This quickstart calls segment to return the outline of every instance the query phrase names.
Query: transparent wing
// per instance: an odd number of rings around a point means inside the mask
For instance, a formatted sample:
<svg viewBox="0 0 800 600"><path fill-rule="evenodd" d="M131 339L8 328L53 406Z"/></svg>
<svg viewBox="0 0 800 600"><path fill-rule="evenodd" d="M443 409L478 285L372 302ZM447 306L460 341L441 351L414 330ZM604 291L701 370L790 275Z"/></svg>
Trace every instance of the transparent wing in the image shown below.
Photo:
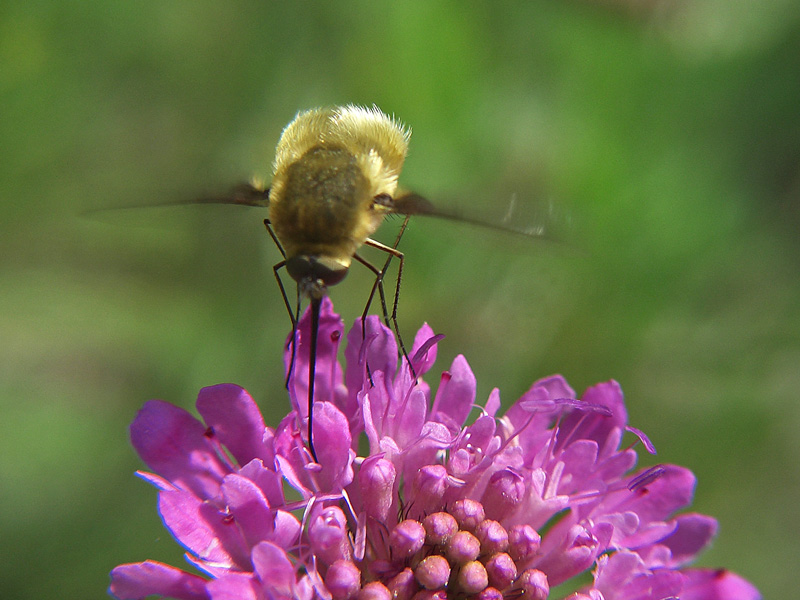
<svg viewBox="0 0 800 600"><path fill-rule="evenodd" d="M269 207L269 188L263 188L252 183L244 183L235 186L227 195L196 198L185 203L210 204L228 204L259 207Z"/></svg>
<svg viewBox="0 0 800 600"><path fill-rule="evenodd" d="M557 215L552 204L543 205L525 205L525 214L519 214L516 198L512 197L505 215L501 219L483 218L463 212L457 207L440 208L426 198L414 192L402 191L396 198L381 198L380 203L391 213L413 216L419 215L464 223L486 229L494 230L552 242L563 242L568 236L569 225L562 215ZM177 207L195 204L218 205L233 205L269 208L269 189L256 183L242 183L232 188L229 192L222 194L148 205L122 206L84 211L84 216L94 216L131 209Z"/></svg>
<svg viewBox="0 0 800 600"><path fill-rule="evenodd" d="M216 196L206 196L187 199L181 199L165 202L158 202L149 204L121 205L111 207L89 208L78 213L82 216L93 218L99 217L102 221L109 215L115 213L122 213L126 214L132 211L138 211L152 209L165 209L198 204L235 205L267 208L269 204L269 188L264 188L252 183L242 183L232 188L229 192Z"/></svg>
<svg viewBox="0 0 800 600"><path fill-rule="evenodd" d="M556 233L556 229L563 229L563 222L556 228L557 220L552 204L545 207L536 207L535 215L523 217L516 215L516 198L512 197L509 207L502 219L498 220L488 220L466 214L457 208L438 208L426 198L413 192L402 192L398 197L394 198L392 211L398 213L406 215L422 215L462 222L480 227L552 241L561 241L563 231Z"/></svg>

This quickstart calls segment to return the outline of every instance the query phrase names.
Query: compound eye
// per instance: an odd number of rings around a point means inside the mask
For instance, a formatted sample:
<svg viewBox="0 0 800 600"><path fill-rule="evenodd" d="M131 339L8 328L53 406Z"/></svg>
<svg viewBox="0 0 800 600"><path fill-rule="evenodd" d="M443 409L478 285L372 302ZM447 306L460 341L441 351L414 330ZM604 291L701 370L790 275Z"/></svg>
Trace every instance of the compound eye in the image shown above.
<svg viewBox="0 0 800 600"><path fill-rule="evenodd" d="M318 257L314 264L314 271L317 278L321 280L327 286L335 285L342 281L345 277L348 271L348 265L344 264L338 260L326 257Z"/></svg>
<svg viewBox="0 0 800 600"><path fill-rule="evenodd" d="M394 208L394 200L388 193L382 193L375 196L373 200L374 205L381 206L387 208Z"/></svg>
<svg viewBox="0 0 800 600"><path fill-rule="evenodd" d="M344 279L348 271L348 265L344 264L338 260L326 257L318 257L303 255L299 255L287 259L286 264L286 269L289 274L295 281L300 282L313 280L321 282L325 287L337 284Z"/></svg>
<svg viewBox="0 0 800 600"><path fill-rule="evenodd" d="M286 268L288 273L294 280L299 282L312 276L312 272L313 268L312 263L312 257L304 256L294 256L286 260Z"/></svg>

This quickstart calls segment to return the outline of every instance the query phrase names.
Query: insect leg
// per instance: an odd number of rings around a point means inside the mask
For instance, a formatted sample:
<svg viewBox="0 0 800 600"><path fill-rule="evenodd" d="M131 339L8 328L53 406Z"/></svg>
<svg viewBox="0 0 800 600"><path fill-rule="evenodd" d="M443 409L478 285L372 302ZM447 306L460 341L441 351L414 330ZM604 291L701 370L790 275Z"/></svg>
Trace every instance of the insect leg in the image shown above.
<svg viewBox="0 0 800 600"><path fill-rule="evenodd" d="M296 328L297 321L278 271L286 266L286 255L284 250L273 230L269 219L265 219L264 224L267 230L284 259L272 267L272 268L288 313L292 322L294 328Z"/></svg>
<svg viewBox="0 0 800 600"><path fill-rule="evenodd" d="M271 226L271 221L268 219L264 219L264 224L268 232L284 259L287 257L284 250L274 231Z"/></svg>
<svg viewBox="0 0 800 600"><path fill-rule="evenodd" d="M288 390L291 375L293 370L295 359L297 329L299 320L300 304L300 294L298 288L297 295L296 310L293 310L281 278L279 271L286 266L286 255L284 250L272 228L269 219L265 219L264 224L271 237L284 259L273 266L273 272L281 293L282 298L292 323L292 331L290 344L292 349L290 364L286 374L285 382L285 386Z"/></svg>
<svg viewBox="0 0 800 600"><path fill-rule="evenodd" d="M390 327L383 291L382 284L383 277L387 271L392 259L397 253L391 252L388 247L374 240L368 238L364 243L386 252L387 257L382 269L380 271L380 277L376 277L371 290L365 309L362 320L362 339L365 334L365 329L364 320L375 294L376 288L379 288L381 292L382 306L384 318L387 327ZM407 215L404 219L394 243L391 248L396 250L407 226L410 217ZM396 311L399 294L399 281L402 269L399 271L396 291L393 311L396 316ZM402 254L400 256L402 260Z"/></svg>
<svg viewBox="0 0 800 600"><path fill-rule="evenodd" d="M385 245L368 238L365 244L387 253L387 259L381 271L356 253L353 258L374 272L376 279L362 317L362 340L365 335L365 320L376 288L377 288L381 302L384 319L388 327L391 318L391 325L397 337L403 355L411 370L412 374L416 379L416 374L402 339L397 321L397 309L404 262L404 254L395 248L398 243L408 223L408 217L406 217L393 247ZM398 257L400 262L396 282L392 313L389 317L382 280L393 257Z"/></svg>

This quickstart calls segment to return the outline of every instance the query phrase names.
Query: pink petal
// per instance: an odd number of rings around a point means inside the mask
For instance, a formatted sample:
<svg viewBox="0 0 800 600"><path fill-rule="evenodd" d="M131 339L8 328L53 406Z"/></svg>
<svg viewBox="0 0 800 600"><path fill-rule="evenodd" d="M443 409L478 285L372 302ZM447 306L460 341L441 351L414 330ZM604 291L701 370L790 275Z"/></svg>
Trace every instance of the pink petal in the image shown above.
<svg viewBox="0 0 800 600"><path fill-rule="evenodd" d="M485 409L488 416L495 417L501 406L500 393L499 388L493 388L489 396L485 405Z"/></svg>
<svg viewBox="0 0 800 600"><path fill-rule="evenodd" d="M155 474L143 471L137 471L136 475L140 478L149 483L161 491L166 490L174 490L179 489L167 480Z"/></svg>
<svg viewBox="0 0 800 600"><path fill-rule="evenodd" d="M108 592L120 600L138 600L147 596L156 595L182 600L208 600L210 597L206 590L207 580L168 565L153 561L145 562L121 565L111 570L111 584Z"/></svg>
<svg viewBox="0 0 800 600"><path fill-rule="evenodd" d="M418 440L426 421L428 402L428 397L418 388L414 388L403 402L395 402L391 408L396 408L390 418L392 418L391 434L401 448L407 447Z"/></svg>
<svg viewBox="0 0 800 600"><path fill-rule="evenodd" d="M579 439L565 447L559 459L565 465L561 480L562 484L558 486L557 494L569 494L597 488L599 479L596 474L598 454L599 450L596 442L592 440Z"/></svg>
<svg viewBox="0 0 800 600"><path fill-rule="evenodd" d="M522 432L515 439L522 449L525 456L531 457L537 454L542 446L551 444L551 433L549 429L557 415L561 413L553 400L564 398L575 398L575 393L560 376L553 376L535 382L507 411L503 419L510 427L508 432Z"/></svg>
<svg viewBox="0 0 800 600"><path fill-rule="evenodd" d="M272 464L274 458L270 448L263 443L265 425L261 413L250 395L241 387L231 384L222 384L203 388L199 393L196 405L205 422L219 441L223 444L240 465L244 465L254 458L259 458L267 464Z"/></svg>
<svg viewBox="0 0 800 600"><path fill-rule="evenodd" d="M251 481L239 475L231 474L226 477L222 485L222 493L228 507L244 538L247 545L252 547L259 542L270 539L274 531L274 515L260 489Z"/></svg>
<svg viewBox="0 0 800 600"><path fill-rule="evenodd" d="M261 584L250 574L230 572L217 579L210 582L207 586L210 596L210 600L262 600L263 596L261 593Z"/></svg>
<svg viewBox="0 0 800 600"><path fill-rule="evenodd" d="M291 562L284 551L279 547L269 542L262 542L253 549L252 560L256 573L263 584L269 587L270 591L277 597L292 598L296 582L296 574Z"/></svg>
<svg viewBox="0 0 800 600"><path fill-rule="evenodd" d="M599 455L600 459L612 456L618 449L618 445L621 433L627 423L627 416L622 391L618 383L613 381L596 385L586 390L580 401L606 407L611 411L611 417L597 412L588 412L577 410L571 411L563 420L559 428L559 440L587 439L596 441L600 450Z"/></svg>
<svg viewBox="0 0 800 600"><path fill-rule="evenodd" d="M358 492L360 493L361 505L366 514L371 518L387 524L391 508L394 502L395 490L395 483L397 479L397 471L393 462L378 455L373 455L364 460L358 473Z"/></svg>
<svg viewBox="0 0 800 600"><path fill-rule="evenodd" d="M362 388L365 378L367 365L372 373L379 371L384 373L387 378L393 378L397 369L398 350L393 333L381 321L379 317L373 315L367 317L365 326L366 334L365 340L368 345L365 350L363 345L361 320L357 319L347 338L347 347L345 351L347 366L345 381L349 391L353 398Z"/></svg>
<svg viewBox="0 0 800 600"><path fill-rule="evenodd" d="M273 540L280 546L287 549L295 547L297 543L302 530L302 526L296 517L291 513L281 510L277 510L275 517L275 528L273 536Z"/></svg>
<svg viewBox="0 0 800 600"><path fill-rule="evenodd" d="M310 455L297 428L297 416L295 412L290 412L281 422L276 430L274 441L274 445L276 453L276 469L294 489L301 493L303 497L307 498L313 495L313 486L306 468Z"/></svg>
<svg viewBox="0 0 800 600"><path fill-rule="evenodd" d="M204 498L211 498L217 496L222 478L230 471L220 460L213 446L205 435L207 429L200 422L183 409L159 400L151 400L142 407L130 427L131 442L143 461L156 473L169 480L178 487L192 491Z"/></svg>
<svg viewBox="0 0 800 600"><path fill-rule="evenodd" d="M654 598L683 598L681 591L686 578L680 572L667 569L662 569L650 572L637 554L626 551L620 551L610 555L601 556L598 560L597 572L595 576L595 588L604 594L605 598L612 600L640 600Z"/></svg>
<svg viewBox="0 0 800 600"><path fill-rule="evenodd" d="M681 596L681 600L760 600L762 597L758 590L748 581L733 573L724 569L692 569L684 571L690 580L685 586Z"/></svg>
<svg viewBox="0 0 800 600"><path fill-rule="evenodd" d="M476 379L467 362L466 358L462 355L458 355L454 360L448 373L442 375L442 379L431 410L431 420L443 423L455 433L461 428L475 403L476 395Z"/></svg>
<svg viewBox="0 0 800 600"><path fill-rule="evenodd" d="M314 438L318 461L322 468L315 478L321 491L339 491L351 482L353 478L352 461L354 457L351 450L352 441L350 434L347 418L332 404L327 402L316 402L314 408Z"/></svg>
<svg viewBox="0 0 800 600"><path fill-rule="evenodd" d="M467 477L472 470L489 464L495 451L499 444L499 439L495 436L496 428L496 421L492 416L482 415L472 424L463 430L457 441L457 445L451 448L448 461L448 465L453 475L463 479ZM481 474L476 472L476 477Z"/></svg>
<svg viewBox="0 0 800 600"><path fill-rule="evenodd" d="M664 471L659 478L645 486L634 490L632 499L624 506L629 510L635 510L640 517L643 523L651 521L662 521L667 519L676 511L689 505L692 499L696 482L696 479L692 472L685 468L673 465L663 465Z"/></svg>
<svg viewBox="0 0 800 600"><path fill-rule="evenodd" d="M218 568L245 567L248 563L247 551L234 521L209 503L201 501L190 493L181 490L160 492L158 508L165 525L184 547L203 561Z"/></svg>
<svg viewBox="0 0 800 600"><path fill-rule="evenodd" d="M419 357L419 361L415 364L415 368L417 376L422 376L430 370L435 362L437 357L437 347L435 343L431 345L427 343L436 336L432 328L425 322L415 335L414 342L410 350L409 355L413 358L417 356L423 346L426 346L424 353Z"/></svg>
<svg viewBox="0 0 800 600"><path fill-rule="evenodd" d="M543 556L535 561L532 566L545 572L551 585L557 585L589 568L594 562L598 555L607 550L610 541L613 533L613 527L609 524L599 523L590 531L580 525L569 525L569 521L565 518L543 537L540 551Z"/></svg>
<svg viewBox="0 0 800 600"><path fill-rule="evenodd" d="M343 323L340 317L332 311L332 303L326 296L322 303L319 324L315 376L315 401L335 401L337 388L342 382L342 372L337 360L338 347L343 331ZM308 385L310 354L310 332L311 320L310 309L306 311L298 323L297 338L298 344L295 352L289 391L293 408L305 419L308 415ZM292 363L292 346L288 341L284 359L287 370Z"/></svg>
<svg viewBox="0 0 800 600"><path fill-rule="evenodd" d="M709 516L693 513L680 515L675 519L677 527L670 536L660 541L660 543L669 547L672 553L672 561L669 566L681 566L696 558L697 554L707 546L716 534L718 529L718 524L717 520Z"/></svg>
<svg viewBox="0 0 800 600"><path fill-rule="evenodd" d="M260 459L254 459L239 470L239 474L251 480L258 486L271 507L282 506L285 502L282 485L282 478L276 471L266 468Z"/></svg>

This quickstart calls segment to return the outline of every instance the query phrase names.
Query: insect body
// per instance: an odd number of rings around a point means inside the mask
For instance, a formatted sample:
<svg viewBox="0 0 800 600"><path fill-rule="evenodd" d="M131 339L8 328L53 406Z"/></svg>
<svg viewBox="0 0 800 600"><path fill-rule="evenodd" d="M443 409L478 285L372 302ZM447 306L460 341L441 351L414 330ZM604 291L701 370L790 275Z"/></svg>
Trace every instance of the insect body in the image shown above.
<svg viewBox="0 0 800 600"><path fill-rule="evenodd" d="M328 286L336 284L344 278L354 257L366 264L356 253L392 209L392 200L397 188L397 179L407 152L409 132L378 110L349 106L333 109L316 109L300 113L284 130L277 146L273 177L269 192L269 212L271 224L285 254L285 269L297 283L299 296L308 296L312 311L308 403L308 442L313 456L313 396L318 324L320 304ZM370 239L371 244L386 250L392 250ZM394 249L393 253L402 260L402 255Z"/></svg>
<svg viewBox="0 0 800 600"><path fill-rule="evenodd" d="M273 178L269 193L270 220L287 256L287 271L299 283L316 274L323 283L336 284L345 274L355 253L381 223L385 215L392 211L392 199L397 188L397 179L406 156L409 133L377 109L370 110L351 106L342 108L313 110L301 113L286 127L277 146ZM314 296L314 278L303 291ZM314 273L316 264L321 266L319 272Z"/></svg>
<svg viewBox="0 0 800 600"><path fill-rule="evenodd" d="M375 282L364 312L365 317L377 288L380 296L385 322L389 321L383 286L383 277L393 256L400 260L391 319L403 354L408 360L397 326L396 313L404 256L396 248L410 215L422 214L453 219L536 237L547 235L542 228L521 230L507 224L494 225L436 209L428 200L414 193L398 192L397 182L407 151L410 131L374 107L370 109L354 106L301 111L284 130L277 145L270 189L256 183L241 185L228 197L200 200L206 202L269 207L269 218L265 222L284 259L274 266L274 272L296 332L301 298L309 298L311 310L311 328L308 397L308 442L311 453L316 458L313 443L313 406L317 337L321 303L329 287L343 280L354 259L374 272ZM394 245L388 247L370 238L386 216L393 213L407 216ZM364 244L387 252L388 258L380 270L357 254ZM283 267L297 283L297 304L292 307L279 276Z"/></svg>
<svg viewBox="0 0 800 600"><path fill-rule="evenodd" d="M386 246L369 238L389 213L424 212L429 204L422 198L408 194L403 201L397 197L397 180L406 156L410 132L376 108L369 109L353 106L302 111L284 130L277 146L271 185L268 190L256 184L241 185L231 197L211 201L262 206L269 207L268 226L285 259L273 266L288 310L296 327L301 297L308 297L311 305L311 327L308 404L308 446L314 456L312 423L316 345L320 307L328 287L343 281L354 258L371 269L377 278L369 301L378 287L387 320L382 278L392 256L399 258L402 273L403 255L394 247ZM386 265L380 271L356 253L364 243L389 253ZM279 276L279 269L284 268L297 283L298 307L293 311ZM396 330L397 291L392 318Z"/></svg>

